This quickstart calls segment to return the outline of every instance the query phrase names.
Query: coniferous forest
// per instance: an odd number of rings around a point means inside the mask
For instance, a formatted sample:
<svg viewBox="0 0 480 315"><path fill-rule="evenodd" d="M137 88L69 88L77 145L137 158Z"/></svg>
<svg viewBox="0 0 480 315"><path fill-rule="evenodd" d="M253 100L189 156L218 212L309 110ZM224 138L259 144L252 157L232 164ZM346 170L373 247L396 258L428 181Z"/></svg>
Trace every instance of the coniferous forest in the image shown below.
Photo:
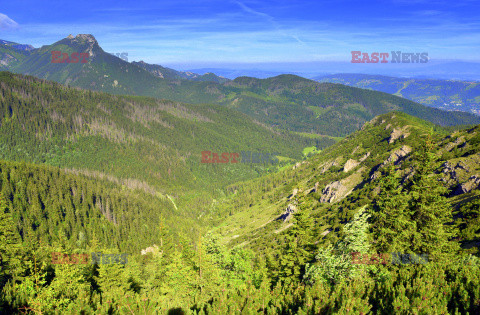
<svg viewBox="0 0 480 315"><path fill-rule="evenodd" d="M379 116L365 124L362 129L327 147L317 142L317 153L299 159L285 144L284 163L272 165L241 165L254 174L241 181L232 181L222 184L204 181L202 187L181 177L167 185L161 180L169 171L157 170L160 179L152 178L153 167L123 176L135 164L115 165L130 144L137 153L160 146L168 152L170 138L148 133L149 129L157 128L158 116L165 115L164 124L171 124L179 136L187 137L180 121L169 117L170 107L156 108L157 120L148 123L147 116L127 119L114 106L111 96L68 88L36 79L3 73L1 83L2 125L2 158L0 165L1 308L3 313L144 313L226 314L235 313L297 314L340 313L408 313L417 314L480 313L480 260L478 256L479 204L476 173L479 169L480 127L444 128L399 112ZM213 181L206 168L201 172L192 168L218 165L200 165L187 159L175 167L177 174L197 174ZM177 104L177 109L184 108L183 116L196 115L198 127L212 116L197 114L206 109ZM277 133L267 136L273 143L290 143L289 137L302 139L300 134ZM201 154L187 142L176 148L178 155ZM107 164L98 163L108 151L116 153ZM149 105L150 99L137 99L139 109ZM218 172L234 171L235 164L214 170ZM246 141L248 133L229 141ZM93 121L100 121L96 133L92 134ZM310 138L303 138L304 146L312 145ZM117 104L131 99L115 97ZM65 110L66 105L79 107L74 111ZM96 143L106 144L90 152Z"/></svg>

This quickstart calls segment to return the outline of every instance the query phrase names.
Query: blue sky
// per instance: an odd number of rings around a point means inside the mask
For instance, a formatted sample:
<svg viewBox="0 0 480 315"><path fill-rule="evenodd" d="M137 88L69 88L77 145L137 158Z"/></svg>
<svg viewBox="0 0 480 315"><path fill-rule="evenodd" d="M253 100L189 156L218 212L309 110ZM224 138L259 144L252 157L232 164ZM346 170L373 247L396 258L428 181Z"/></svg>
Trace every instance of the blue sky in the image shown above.
<svg viewBox="0 0 480 315"><path fill-rule="evenodd" d="M36 47L52 43L71 34L92 33L107 52L127 52L130 61L139 60L166 65L176 65L180 68L209 66L213 67L239 63L285 63L327 61L351 61L351 50L386 52L397 50L408 52L428 52L431 59L454 59L480 61L480 2L475 0L438 1L410 0L380 1L344 1L340 0L294 1L258 1L242 0L208 1L204 0L188 1L181 0L153 1L46 1L16 0L3 2L0 6L0 39L31 44Z"/></svg>

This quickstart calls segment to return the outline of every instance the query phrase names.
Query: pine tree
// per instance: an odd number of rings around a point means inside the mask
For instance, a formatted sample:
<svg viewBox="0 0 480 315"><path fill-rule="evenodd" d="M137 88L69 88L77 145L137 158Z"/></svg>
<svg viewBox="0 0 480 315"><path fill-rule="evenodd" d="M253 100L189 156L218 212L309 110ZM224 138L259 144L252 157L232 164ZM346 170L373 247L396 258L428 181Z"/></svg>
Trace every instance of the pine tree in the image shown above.
<svg viewBox="0 0 480 315"><path fill-rule="evenodd" d="M294 214L294 221L293 225L288 232L285 238L285 246L282 254L280 258L280 266L279 277L286 285L291 284L295 281L300 279L301 274L304 272L304 267L310 256L310 254L307 250L310 244L308 233L310 230L313 222L304 209Z"/></svg>
<svg viewBox="0 0 480 315"><path fill-rule="evenodd" d="M423 150L418 155L419 164L416 168L414 176L410 187L409 198L409 207L412 214L411 219L416 223L416 230L413 235L411 248L414 253L426 253L432 258L436 259L444 258L450 253L457 250L457 244L448 240L454 236L452 227L445 225L453 221L452 214L452 208L445 196L447 190L439 180L439 175L435 174L436 164L436 159L435 155L432 151L433 145L430 139L427 139Z"/></svg>
<svg viewBox="0 0 480 315"><path fill-rule="evenodd" d="M393 165L387 165L379 182L379 193L373 201L371 213L371 225L374 247L381 253L385 253L393 251L401 251L409 246L410 236L414 228L414 223L410 221L408 210L408 202L407 197L400 184L400 178Z"/></svg>
<svg viewBox="0 0 480 315"><path fill-rule="evenodd" d="M11 213L7 211L6 202L0 194L0 293L7 280L15 273L15 266L18 265L18 259L17 255L18 253L20 240L16 231L14 223L11 217Z"/></svg>
<svg viewBox="0 0 480 315"><path fill-rule="evenodd" d="M338 243L336 247L340 252L349 254L353 252L367 253L370 249L370 244L368 241L368 237L367 233L369 225L368 221L370 217L370 215L367 211L365 206L357 210L352 220L344 226L345 237L342 241Z"/></svg>
<svg viewBox="0 0 480 315"><path fill-rule="evenodd" d="M344 226L344 230L345 236L343 240L338 242L334 245L331 244L324 248L320 248L315 258L318 262L312 265L306 264L306 271L303 279L305 283L310 284L317 282L322 282L336 284L345 279L353 278L363 273L365 269L365 265L356 264L352 262L352 253L356 253L367 254L370 249L370 244L368 238L369 221L370 216L365 206L357 210L351 221Z"/></svg>

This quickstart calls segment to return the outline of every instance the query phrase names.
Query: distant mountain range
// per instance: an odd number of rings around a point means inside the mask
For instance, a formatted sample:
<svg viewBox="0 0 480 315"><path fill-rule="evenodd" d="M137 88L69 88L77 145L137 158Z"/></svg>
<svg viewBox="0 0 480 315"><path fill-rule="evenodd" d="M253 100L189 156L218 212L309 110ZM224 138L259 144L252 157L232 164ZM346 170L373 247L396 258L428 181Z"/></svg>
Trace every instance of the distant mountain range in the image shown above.
<svg viewBox="0 0 480 315"><path fill-rule="evenodd" d="M221 76L232 80L238 77L244 76L253 77L257 78L262 79L268 78L284 74L292 74L302 76L308 78L308 76L301 74L303 73L284 71L272 71L257 69L236 69L214 68L198 68L192 69L187 71L200 74L214 73Z"/></svg>
<svg viewBox="0 0 480 315"><path fill-rule="evenodd" d="M1 45L0 60L4 70L23 74L27 74L76 87L116 94L141 95L188 103L202 103L219 104L244 113L263 123L273 127L298 132L303 132L334 136L344 136L360 128L363 123L377 115L391 111L398 110L441 125L472 124L480 123L480 117L462 112L447 112L424 106L402 98L375 91L369 91L332 83L321 83L293 75L283 75L266 79L259 79L248 77L240 77L231 81L213 74L196 75L142 62L127 62L104 51L92 35L80 34L75 37L71 35L53 44L30 50L19 49L9 44ZM59 51L69 56L75 53L88 53L88 63L52 63L52 51Z"/></svg>
<svg viewBox="0 0 480 315"><path fill-rule="evenodd" d="M230 80L228 79L217 75L211 72L206 72L202 74L198 74L194 72L188 71L184 72L165 67L158 65L149 64L142 61L138 62L133 61L132 64L136 65L141 68L147 71L160 78L175 80L183 80L183 79L195 81L207 81L220 83L224 83Z"/></svg>
<svg viewBox="0 0 480 315"><path fill-rule="evenodd" d="M30 51L36 49L31 45L23 44L19 44L17 43L4 40L0 40L0 45L3 45L11 47L17 50L26 51Z"/></svg>
<svg viewBox="0 0 480 315"><path fill-rule="evenodd" d="M450 80L418 79L412 79L391 77L378 75L356 74L334 74L336 75L320 76L314 79L320 82L325 82L338 83L365 89L369 89L388 93L406 98L425 105L445 110L458 110L480 114L480 82L474 82Z"/></svg>
<svg viewBox="0 0 480 315"><path fill-rule="evenodd" d="M313 78L321 76L343 73L368 74L408 78L425 79L480 81L480 62L452 60L443 60L431 59L426 63L409 63L365 64L351 63L351 61L346 59L345 61L322 61L279 63L229 64L224 66L208 67L193 67L191 66L187 68L183 65L169 65L170 67L186 69L193 72L201 74L208 72L212 72L230 79L233 79L239 76L251 76L261 78L265 78L287 73L301 76L307 78Z"/></svg>

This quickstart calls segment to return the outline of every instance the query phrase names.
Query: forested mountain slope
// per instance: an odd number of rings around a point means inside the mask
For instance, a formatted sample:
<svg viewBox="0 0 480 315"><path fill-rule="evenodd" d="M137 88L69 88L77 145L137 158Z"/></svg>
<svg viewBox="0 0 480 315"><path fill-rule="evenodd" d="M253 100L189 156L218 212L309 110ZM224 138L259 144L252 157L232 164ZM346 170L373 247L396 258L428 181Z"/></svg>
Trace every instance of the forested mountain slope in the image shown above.
<svg viewBox="0 0 480 315"><path fill-rule="evenodd" d="M226 96L222 103L231 108L237 109L263 122L285 129L338 136L344 136L357 130L368 120L378 115L397 110L429 121L444 126L451 126L461 124L476 124L480 123L479 117L461 112L448 112L424 106L402 98L384 93L345 86L340 84L320 83L293 75L282 75L266 79L260 79L241 77L224 84L235 92Z"/></svg>
<svg viewBox="0 0 480 315"><path fill-rule="evenodd" d="M161 226L171 226L169 230L177 235L186 235L190 233L198 232L194 213L181 213L168 198L161 195L153 195L142 190L127 187L104 180L90 178L53 167L14 162L0 161L0 193L3 198L2 202L10 211L16 230L24 243L57 244L73 248L84 248L93 242L97 242L106 248L115 248L133 253L155 242L158 238Z"/></svg>
<svg viewBox="0 0 480 315"><path fill-rule="evenodd" d="M478 254L480 198L479 193L480 126L451 133L434 125L399 112L377 117L364 125L362 129L311 158L276 174L230 186L226 197L218 199L202 220L217 225L208 234L201 234L200 222L178 217L179 212L164 198L149 197L140 191L119 189L115 184L96 181L52 168L1 162L0 236L5 241L0 244L2 275L2 310L9 313L24 311L39 312L161 313L224 314L247 312L272 314L395 313L475 313L479 312L480 262ZM93 262L92 252L128 254L128 263ZM73 253L87 256L87 263L74 262ZM138 249L150 242L151 246L141 254ZM181 227L173 233L166 231L164 223L169 228ZM133 239L129 236L134 228L138 234ZM100 245L96 239L109 240Z"/></svg>
<svg viewBox="0 0 480 315"><path fill-rule="evenodd" d="M113 96L108 94L65 87L59 84L30 77L3 72L0 76L0 130L1 144L0 158L47 164L69 168L93 171L124 179L132 179L144 182L159 191L172 191L179 187L201 188L212 187L212 182L219 186L226 182L254 176L275 165L266 165L255 163L202 164L201 152L206 150L219 153L248 151L273 153L290 158L301 158L303 147L316 145L320 148L335 142L329 138L313 139L272 129L254 121L245 115L218 105L191 105L151 98L130 96Z"/></svg>

